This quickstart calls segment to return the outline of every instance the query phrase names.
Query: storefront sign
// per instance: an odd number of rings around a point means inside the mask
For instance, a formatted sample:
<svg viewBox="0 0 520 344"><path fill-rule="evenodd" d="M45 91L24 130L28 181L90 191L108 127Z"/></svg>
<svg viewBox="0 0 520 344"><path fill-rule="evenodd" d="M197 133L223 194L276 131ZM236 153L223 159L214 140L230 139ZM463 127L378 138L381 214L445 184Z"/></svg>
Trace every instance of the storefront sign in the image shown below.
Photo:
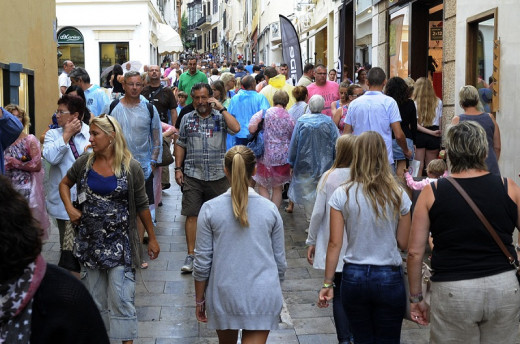
<svg viewBox="0 0 520 344"><path fill-rule="evenodd" d="M443 28L441 27L431 27L430 30L430 39L433 41L439 41L443 39Z"/></svg>
<svg viewBox="0 0 520 344"><path fill-rule="evenodd" d="M429 38L429 48L442 48L443 44L443 22L441 21L430 21L429 24L430 35Z"/></svg>
<svg viewBox="0 0 520 344"><path fill-rule="evenodd" d="M284 61L288 62L289 68L289 75L293 80L298 81L303 74L303 70L301 54L301 49L299 39L296 31L290 20L283 16L284 15L279 15L280 21L280 26L282 45L282 49Z"/></svg>
<svg viewBox="0 0 520 344"><path fill-rule="evenodd" d="M62 29L58 34L58 44L83 44L84 42L83 37L80 31L74 28L69 27L69 28Z"/></svg>

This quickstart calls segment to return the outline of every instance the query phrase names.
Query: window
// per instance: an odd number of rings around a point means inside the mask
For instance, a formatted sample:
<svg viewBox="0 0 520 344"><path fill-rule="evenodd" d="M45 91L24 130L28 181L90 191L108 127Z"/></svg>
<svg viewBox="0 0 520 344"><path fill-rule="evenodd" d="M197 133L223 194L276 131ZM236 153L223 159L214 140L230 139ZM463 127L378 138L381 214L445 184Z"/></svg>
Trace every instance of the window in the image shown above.
<svg viewBox="0 0 520 344"><path fill-rule="evenodd" d="M213 0L213 14L217 14L218 12L218 0Z"/></svg>
<svg viewBox="0 0 520 344"><path fill-rule="evenodd" d="M23 108L28 113L31 123L35 124L35 101L34 78L34 71L26 69L20 64L15 63L7 64L0 63L0 106L4 106L10 103L16 104ZM35 134L35 125L29 127L29 134ZM12 93L11 91L16 88L18 92Z"/></svg>
<svg viewBox="0 0 520 344"><path fill-rule="evenodd" d="M478 89L487 87L491 84L492 93L491 112L498 112L498 91L500 44L497 38L497 9L495 8L467 19L467 30L466 53L467 58L466 71L466 85L473 85Z"/></svg>
<svg viewBox="0 0 520 344"><path fill-rule="evenodd" d="M100 69L101 73L107 68L115 64L119 64L121 65L125 62L129 61L129 42L118 42L116 43L100 43Z"/></svg>
<svg viewBox="0 0 520 344"><path fill-rule="evenodd" d="M409 6L406 6L390 15L389 38L390 75L390 77L398 76L404 79L409 76Z"/></svg>
<svg viewBox="0 0 520 344"><path fill-rule="evenodd" d="M78 29L71 27L65 27L60 30L57 35L58 39L58 74L61 74L63 70L63 64L66 60L70 60L74 63L75 67L84 67L84 43L83 37L81 33Z"/></svg>

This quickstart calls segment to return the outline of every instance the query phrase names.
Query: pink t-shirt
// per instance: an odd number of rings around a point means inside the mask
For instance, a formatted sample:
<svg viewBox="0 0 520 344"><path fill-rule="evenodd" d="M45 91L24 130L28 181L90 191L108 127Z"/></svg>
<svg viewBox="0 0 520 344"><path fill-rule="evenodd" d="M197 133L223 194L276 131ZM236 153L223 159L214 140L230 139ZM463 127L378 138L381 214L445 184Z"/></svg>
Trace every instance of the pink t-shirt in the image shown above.
<svg viewBox="0 0 520 344"><path fill-rule="evenodd" d="M315 82L307 86L309 100L313 95L317 94L322 96L325 101L325 105L322 113L332 118L334 117L331 111L331 103L335 101L340 99L339 92L339 85L338 83L327 80L325 86L317 86Z"/></svg>

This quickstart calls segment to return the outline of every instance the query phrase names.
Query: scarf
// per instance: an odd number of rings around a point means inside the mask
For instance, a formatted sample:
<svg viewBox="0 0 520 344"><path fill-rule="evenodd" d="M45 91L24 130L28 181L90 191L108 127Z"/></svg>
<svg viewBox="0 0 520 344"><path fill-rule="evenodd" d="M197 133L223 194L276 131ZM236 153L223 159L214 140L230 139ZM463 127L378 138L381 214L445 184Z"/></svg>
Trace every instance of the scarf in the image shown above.
<svg viewBox="0 0 520 344"><path fill-rule="evenodd" d="M43 257L39 255L34 262L30 263L24 270L21 276L10 280L0 284L0 344L5 343L29 343L31 334L31 322L33 298L45 274L46 268L46 263Z"/></svg>

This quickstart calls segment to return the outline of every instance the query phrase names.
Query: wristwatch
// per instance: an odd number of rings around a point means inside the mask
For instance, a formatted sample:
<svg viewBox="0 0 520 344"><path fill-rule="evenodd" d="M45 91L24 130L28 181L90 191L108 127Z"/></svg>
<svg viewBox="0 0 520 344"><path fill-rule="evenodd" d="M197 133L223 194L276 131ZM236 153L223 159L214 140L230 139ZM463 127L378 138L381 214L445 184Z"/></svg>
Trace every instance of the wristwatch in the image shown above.
<svg viewBox="0 0 520 344"><path fill-rule="evenodd" d="M218 111L221 113L223 113L223 112L228 110L226 109L228 108L224 107Z"/></svg>
<svg viewBox="0 0 520 344"><path fill-rule="evenodd" d="M411 294L409 298L410 303L418 303L422 301L423 299L423 297L422 292L414 295Z"/></svg>

